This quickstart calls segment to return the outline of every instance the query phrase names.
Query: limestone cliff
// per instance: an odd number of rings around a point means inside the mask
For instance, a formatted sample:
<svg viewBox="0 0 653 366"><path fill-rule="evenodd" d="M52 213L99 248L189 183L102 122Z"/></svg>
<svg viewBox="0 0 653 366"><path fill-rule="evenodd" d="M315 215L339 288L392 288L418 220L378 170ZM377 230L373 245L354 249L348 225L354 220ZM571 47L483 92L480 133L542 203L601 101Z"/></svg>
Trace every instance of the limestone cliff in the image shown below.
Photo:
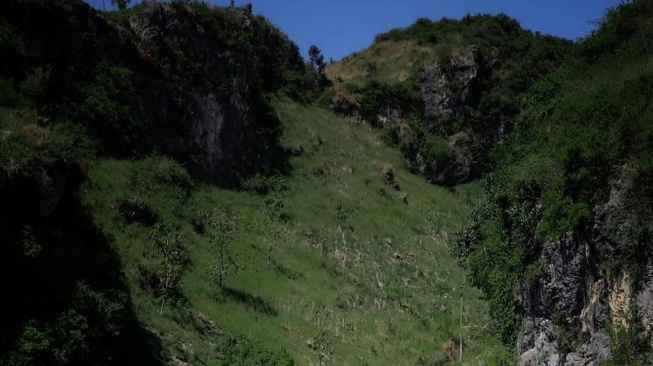
<svg viewBox="0 0 653 366"><path fill-rule="evenodd" d="M453 186L467 181L480 175L485 159L491 147L502 140L506 120L489 118L482 123L466 126L459 124L462 131L452 128L456 121L465 118L465 107L477 103L481 95L481 85L492 71L492 67L500 64L497 58L498 51L494 49L488 57L483 56L477 45L471 45L462 52L451 57L449 65L432 64L419 73L419 80L427 128L432 134L447 131L447 141L451 151L447 158L424 165L421 169L429 182L440 185Z"/></svg>
<svg viewBox="0 0 653 366"><path fill-rule="evenodd" d="M516 299L523 312L521 329L517 346L520 356L520 365L581 366L595 366L610 358L612 345L621 340L614 339L618 327L651 331L653 310L653 263L648 262L643 273L633 274L637 269L633 267L614 271L610 270L609 263L621 256L618 248L631 239L625 234L635 223L634 215L627 203L632 200L630 182L626 179L613 182L608 202L594 207L592 223L589 230L570 233L558 242L546 242L540 256L543 274L535 280L522 279Z"/></svg>
<svg viewBox="0 0 653 366"><path fill-rule="evenodd" d="M520 112L515 117L514 130L494 150L495 168L483 180L486 195L452 244L453 250L470 270L469 280L485 292L494 320L494 329L505 344L517 346L520 365L653 365L652 301L653 234L652 113L653 88L651 67L653 0L636 0L607 11L598 30L575 45L564 65L533 84L521 99Z"/></svg>

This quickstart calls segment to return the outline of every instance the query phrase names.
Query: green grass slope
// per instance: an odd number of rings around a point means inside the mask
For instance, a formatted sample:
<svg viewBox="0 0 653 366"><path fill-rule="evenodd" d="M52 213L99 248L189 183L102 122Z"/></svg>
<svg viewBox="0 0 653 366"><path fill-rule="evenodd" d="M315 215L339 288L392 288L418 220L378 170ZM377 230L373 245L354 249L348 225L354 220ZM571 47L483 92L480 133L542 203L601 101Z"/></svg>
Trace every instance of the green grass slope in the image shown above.
<svg viewBox="0 0 653 366"><path fill-rule="evenodd" d="M292 364L365 365L397 365L436 364L457 357L461 298L463 314L464 365L477 358L494 359L502 358L501 348L494 350L483 326L489 320L479 293L466 283L466 274L449 255L447 239L468 214L468 207L480 198L478 185L460 186L455 191L431 186L407 171L400 153L386 146L375 130L318 108L282 100L275 103L284 128L282 143L294 152L291 176L270 178L254 177L246 185L251 192L236 192L193 183L181 166L159 156L137 161L100 160L93 164L81 189L82 203L93 212L96 225L109 237L120 257L138 321L159 339L164 350L162 358L188 364ZM156 218L156 225L128 224L120 213L121 202L131 198L150 208ZM390 168L398 190L387 184Z"/></svg>
<svg viewBox="0 0 653 366"><path fill-rule="evenodd" d="M488 326L490 318L480 292L469 287L466 273L450 255L449 238L482 195L478 184L457 186L454 190L431 186L410 172L410 165L395 146L388 146L386 132L301 102L320 90L317 72L306 69L293 44L260 17L246 19L238 15L247 9L212 8L192 1L166 5L144 3L126 12L98 14L79 2L8 1L0 18L0 274L11 281L4 293L11 308L0 316L0 365L440 365L513 363L510 352L495 342ZM157 100L171 100L157 88L143 87L139 82L148 69L155 80L196 87L192 80L213 80L216 91L230 96L230 71L242 70L236 66L240 56L251 61L252 85L258 92L251 102L258 106L261 124L243 120L253 137L240 145L249 155L232 156L234 160L261 162L251 173L279 171L281 176L244 175L238 190L224 190L191 178L192 162L179 157L178 145L152 143L145 127L149 115L141 102L157 89ZM396 54L396 62L376 66L377 77L391 81L393 93L418 102L413 74L425 64L448 58L460 47L477 39L467 39L460 45L457 36L467 25L461 22L420 22L407 30L390 32L376 44L381 48L377 53ZM154 6L165 13L183 16L181 32L131 49L132 34L121 31L133 17ZM205 63L185 39L207 36L236 54L233 69L215 59L216 73L202 77L197 66ZM522 49L530 55L539 52L534 36L506 18L475 17L470 32L490 26L502 37L514 30L535 46ZM78 78L67 77L78 39L96 56L79 60ZM168 115L170 123L181 123L196 112L183 98L175 99L179 114ZM84 37L66 37L66 32L42 32L33 19L57 19L58 28ZM432 49L439 39L428 32L458 29L445 41L454 48ZM281 143L279 163L256 148L266 148L264 141ZM39 45L60 45L40 56L28 50ZM159 50L156 62L150 63L149 45ZM374 92L376 87L365 78L359 84ZM166 130L166 136L181 136L177 130ZM521 64L505 70L522 70L529 68ZM417 50L402 54L404 46ZM462 336L462 362L458 350Z"/></svg>

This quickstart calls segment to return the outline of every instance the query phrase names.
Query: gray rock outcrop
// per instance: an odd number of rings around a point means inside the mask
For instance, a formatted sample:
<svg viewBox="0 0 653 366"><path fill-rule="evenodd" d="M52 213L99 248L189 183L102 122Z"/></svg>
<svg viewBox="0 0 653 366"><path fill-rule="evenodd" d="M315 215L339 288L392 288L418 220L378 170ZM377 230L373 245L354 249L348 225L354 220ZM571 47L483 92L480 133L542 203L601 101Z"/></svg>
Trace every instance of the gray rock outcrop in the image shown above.
<svg viewBox="0 0 653 366"><path fill-rule="evenodd" d="M464 114L463 106L478 97L476 84L478 79L481 59L480 51L478 46L472 45L463 54L451 57L449 68L453 75L446 75L441 65L435 64L427 67L418 75L427 123L430 131L438 131L442 126L450 123Z"/></svg>
<svg viewBox="0 0 653 366"><path fill-rule="evenodd" d="M421 169L429 182L439 185L451 186L466 182L478 176L482 170L482 165L489 150L503 138L503 121L489 120L474 126L465 126L473 131L473 137L454 128L455 122L465 115L465 106L475 104L481 96L480 83L484 76L484 71L499 67L497 56L499 50L493 49L494 65L487 65L477 45L471 45L459 54L451 56L449 65L432 65L425 68L419 75L419 80L423 102L424 113L430 133L440 134L444 131L449 131L448 141L451 153L449 158L421 165Z"/></svg>
<svg viewBox="0 0 653 366"><path fill-rule="evenodd" d="M192 174L227 186L240 180L242 174L253 166L265 168L270 164L265 151L273 142L273 136L266 136L256 133L258 105L255 94L255 81L256 67L247 49L234 49L225 44L194 18L179 20L181 16L175 8L165 3L151 3L130 19L131 32L135 34L134 45L149 64L164 65L170 57L159 50L143 55L140 49L149 47L154 50L168 39L180 40L178 50L201 66L203 70L188 70L195 80L182 80L166 77L162 79L143 78L140 84L146 110L154 112L146 114L146 122L167 154L185 162ZM240 26L244 29L250 26L249 19L252 13L236 7L232 12L241 18ZM256 152L246 149L245 146L262 148ZM162 126L162 120L168 122Z"/></svg>
<svg viewBox="0 0 653 366"><path fill-rule="evenodd" d="M521 329L517 344L521 366L538 365L565 366L596 366L611 356L611 342L607 330L612 324L629 324L628 312L635 306L645 329L651 330L653 310L653 266L649 263L646 273L638 287L630 276L627 267L618 273L607 271L602 264L612 259L618 247L627 237L625 233L627 227L632 224L632 213L627 209L628 183L622 180L614 183L606 204L595 206L589 232L570 232L557 242L546 242L540 256L543 272L541 277L529 281L524 278L519 288L516 300L523 313Z"/></svg>
<svg viewBox="0 0 653 366"><path fill-rule="evenodd" d="M419 74L419 78L425 114L428 120L428 126L429 130L436 131L444 124L452 121L456 118L462 115L463 111L460 101L455 95L449 82L444 75L440 66L436 64L427 67Z"/></svg>

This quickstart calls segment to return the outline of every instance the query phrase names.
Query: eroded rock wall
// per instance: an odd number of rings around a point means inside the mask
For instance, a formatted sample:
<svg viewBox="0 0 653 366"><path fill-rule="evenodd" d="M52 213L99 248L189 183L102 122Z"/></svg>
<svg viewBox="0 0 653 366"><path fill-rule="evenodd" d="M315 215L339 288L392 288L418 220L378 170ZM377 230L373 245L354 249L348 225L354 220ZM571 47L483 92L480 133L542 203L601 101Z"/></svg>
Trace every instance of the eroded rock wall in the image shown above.
<svg viewBox="0 0 653 366"><path fill-rule="evenodd" d="M631 321L641 322L644 330L651 330L653 309L653 267L650 262L643 276L636 278L630 274L629 268L620 268L617 272L606 265L617 256L617 249L628 238L625 234L629 225L633 224L631 211L627 207L629 184L625 179L614 183L607 202L594 208L591 229L587 232L568 233L561 241L545 243L540 259L544 274L535 280L522 280L516 300L523 312L521 329L517 344L521 366L549 365L554 366L596 366L611 357L610 326L632 327ZM641 316L637 319L632 318L633 310Z"/></svg>

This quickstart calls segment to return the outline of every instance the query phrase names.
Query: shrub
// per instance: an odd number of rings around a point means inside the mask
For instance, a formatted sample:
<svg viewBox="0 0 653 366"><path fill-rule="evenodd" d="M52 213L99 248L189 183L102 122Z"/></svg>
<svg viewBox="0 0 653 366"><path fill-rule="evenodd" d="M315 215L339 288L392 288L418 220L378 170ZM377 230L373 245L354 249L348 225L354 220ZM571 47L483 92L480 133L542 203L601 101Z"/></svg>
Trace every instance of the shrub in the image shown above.
<svg viewBox="0 0 653 366"><path fill-rule="evenodd" d="M609 331L611 342L611 357L606 363L607 366L643 366L649 364L653 361L653 352L651 351L650 344L652 337L651 331L646 331L643 326L641 317L634 306L626 315L627 326L620 323L615 323L609 327Z"/></svg>
<svg viewBox="0 0 653 366"><path fill-rule="evenodd" d="M161 302L160 313L162 313L165 303L169 300L177 300L181 295L179 288L180 281L188 259L183 244L184 240L179 234L174 232L169 228L162 224L157 223L150 233L150 237L154 244L156 263L153 274L156 275L153 289L156 295L162 297Z"/></svg>
<svg viewBox="0 0 653 366"><path fill-rule="evenodd" d="M283 366L291 366L295 365L294 361L285 349L274 351L269 349L242 336L238 337L229 337L222 342L217 348L218 353L222 354L222 361L226 364L237 366L258 365Z"/></svg>
<svg viewBox="0 0 653 366"><path fill-rule="evenodd" d="M264 195L273 192L279 192L286 189L285 183L283 179L279 176L274 175L272 176L267 176L259 174L256 174L245 181L242 185L242 189L253 194Z"/></svg>
<svg viewBox="0 0 653 366"><path fill-rule="evenodd" d="M435 135L430 134L425 137L425 142L422 151L427 161L436 163L437 164L442 162L446 160L451 157L452 151L447 141L443 138Z"/></svg>
<svg viewBox="0 0 653 366"><path fill-rule="evenodd" d="M0 78L0 108L18 108L26 104L24 97L19 93L14 90L12 86L10 81Z"/></svg>

